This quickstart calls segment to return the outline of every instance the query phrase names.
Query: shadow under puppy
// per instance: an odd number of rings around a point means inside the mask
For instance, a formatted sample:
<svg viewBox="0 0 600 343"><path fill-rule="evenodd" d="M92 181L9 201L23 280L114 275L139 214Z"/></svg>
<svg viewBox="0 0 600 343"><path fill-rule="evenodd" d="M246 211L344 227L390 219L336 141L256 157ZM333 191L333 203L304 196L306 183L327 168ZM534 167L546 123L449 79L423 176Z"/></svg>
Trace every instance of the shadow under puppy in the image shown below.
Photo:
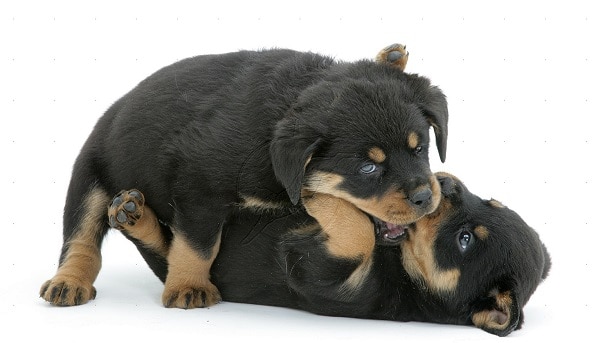
<svg viewBox="0 0 600 343"><path fill-rule="evenodd" d="M223 224L240 206L261 211L302 211L307 205L300 200L302 192L325 193L346 201L388 225L399 228L435 210L440 198L439 184L428 167L429 128L433 127L440 159L445 160L448 112L444 94L426 78L402 72L406 54L390 63L372 61L337 62L327 56L280 49L200 56L183 60L156 72L115 103L98 121L75 162L64 209L63 240L59 266L55 276L41 286L40 296L50 303L65 306L83 304L95 297L93 284L101 267L100 243L108 230L106 211L114 194L124 189L136 188L143 192L145 200L164 224L163 234L170 237L172 247L166 257L169 267L162 299L166 307L188 308L209 306L220 301L219 291L210 280L210 269L218 253ZM397 45L379 55L396 56L404 48Z"/></svg>
<svg viewBox="0 0 600 343"><path fill-rule="evenodd" d="M419 321L476 326L495 335L504 336L521 327L524 319L523 309L538 286L547 276L552 262L546 248L535 231L525 223L519 215L495 200L484 200L471 193L461 181L447 173L437 173L443 197L437 210L398 232L396 228L372 218L345 200L326 194L306 194L306 201L321 205L330 216L318 222L306 213L262 213L242 210L225 225L220 251L211 270L212 278L226 301L296 308L323 315L403 321ZM143 194L136 190L119 193L109 210L109 216L119 216L123 224L117 227L135 244L157 276L164 281L167 274L166 256L170 246L170 238L162 236L159 222L151 208L144 204Z"/></svg>

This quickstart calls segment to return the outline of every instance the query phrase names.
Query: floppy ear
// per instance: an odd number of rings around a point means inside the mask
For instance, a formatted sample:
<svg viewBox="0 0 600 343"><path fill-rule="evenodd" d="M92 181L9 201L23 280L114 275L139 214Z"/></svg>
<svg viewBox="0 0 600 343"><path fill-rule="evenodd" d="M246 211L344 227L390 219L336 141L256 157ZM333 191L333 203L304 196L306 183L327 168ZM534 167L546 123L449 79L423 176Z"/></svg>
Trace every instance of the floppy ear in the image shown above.
<svg viewBox="0 0 600 343"><path fill-rule="evenodd" d="M273 140L270 145L270 153L273 169L276 177L286 190L291 201L295 206L299 201L305 170L310 160L312 155L322 141L311 129L298 123L298 119L291 115L279 122L276 127Z"/></svg>
<svg viewBox="0 0 600 343"><path fill-rule="evenodd" d="M496 289L491 292L479 300L471 308L472 312L471 319L474 325L482 329L487 332L503 337L520 328L523 321L523 314L513 289L509 289L501 292Z"/></svg>
<svg viewBox="0 0 600 343"><path fill-rule="evenodd" d="M434 131L436 138L436 142L437 148L441 161L445 163L448 129L448 110L446 98L445 96L439 88L431 85L426 92L425 97L420 103L419 106L423 111Z"/></svg>

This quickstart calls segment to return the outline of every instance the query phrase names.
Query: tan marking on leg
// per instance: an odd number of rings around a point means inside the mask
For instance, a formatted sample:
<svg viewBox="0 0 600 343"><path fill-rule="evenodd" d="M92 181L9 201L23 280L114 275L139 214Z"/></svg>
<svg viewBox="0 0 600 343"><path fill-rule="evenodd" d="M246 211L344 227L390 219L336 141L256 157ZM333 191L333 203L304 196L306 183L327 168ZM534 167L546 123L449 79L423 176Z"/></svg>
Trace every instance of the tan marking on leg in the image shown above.
<svg viewBox="0 0 600 343"><path fill-rule="evenodd" d="M493 207L498 208L505 208L507 207L500 202L500 201L494 199L490 199L492 200L489 200L488 204Z"/></svg>
<svg viewBox="0 0 600 343"><path fill-rule="evenodd" d="M369 275L373 263L372 255L370 255L365 259L362 262L354 271L342 285L340 288L340 294L342 298L350 300L360 291L362 285Z"/></svg>
<svg viewBox="0 0 600 343"><path fill-rule="evenodd" d="M431 214L416 222L414 229L410 229L408 238L402 242L402 261L406 270L413 279L423 281L427 287L439 293L455 291L460 275L460 270L457 268L443 270L438 266L435 255L434 244L437 236L438 230L443 220L451 210L451 203L447 200L442 200L437 210Z"/></svg>
<svg viewBox="0 0 600 343"><path fill-rule="evenodd" d="M365 199L355 197L345 191L339 189L338 187L344 180L341 175L322 172L317 172L308 177L305 190L312 192L329 194L335 197L343 199L351 203L363 211L368 213L384 221L402 225L413 223L425 215L435 210L439 203L441 198L441 191L439 183L435 175L430 175L429 182L432 193L432 201L430 206L426 208L422 208L413 206L402 191L393 190L378 198L376 197Z"/></svg>
<svg viewBox="0 0 600 343"><path fill-rule="evenodd" d="M122 225L122 230L126 232L130 236L138 240L147 248L161 256L166 258L170 248L169 240L164 235L156 215L152 209L146 205L144 205L141 211L141 217L131 226L126 223Z"/></svg>
<svg viewBox="0 0 600 343"><path fill-rule="evenodd" d="M314 193L303 197L303 202L308 214L315 218L323 230L328 236L327 242L325 243L330 253L337 257L354 259L358 258L367 259L371 257L375 244L374 229L373 224L369 218L352 204L344 200L328 194L320 193Z"/></svg>
<svg viewBox="0 0 600 343"><path fill-rule="evenodd" d="M165 288L162 296L162 300L165 307L176 307L185 309L201 307L208 307L218 303L221 299L220 294L217 288L210 280L210 270L219 250L220 244L220 235L212 249L208 259L202 258L198 252L190 246L186 238L175 230L170 250L167 257L168 267L168 272L165 284Z"/></svg>
<svg viewBox="0 0 600 343"><path fill-rule="evenodd" d="M481 240L485 240L489 235L489 230L485 227L481 225L479 226L477 226L474 230L475 235Z"/></svg>
<svg viewBox="0 0 600 343"><path fill-rule="evenodd" d="M388 64L394 66L404 72L408 59L409 54L406 49L406 45L396 44L392 44L379 51L375 58L376 63Z"/></svg>
<svg viewBox="0 0 600 343"><path fill-rule="evenodd" d="M345 299L349 299L353 297L363 284L372 267L372 256L375 245L375 240L373 223L363 212L347 201L327 194L315 193L308 195L304 193L303 202L308 214L315 218L327 236L326 246L330 254L336 257L356 260L360 259L360 264L340 287L340 296Z"/></svg>
<svg viewBox="0 0 600 343"><path fill-rule="evenodd" d="M248 196L242 196L242 201L240 204L241 207L251 209L256 211L260 211L279 210L285 208L286 204L278 202L267 201L256 197Z"/></svg>
<svg viewBox="0 0 600 343"><path fill-rule="evenodd" d="M381 148L377 147L373 147L368 151L368 155L371 160L377 163L381 163L385 161L386 157L385 153Z"/></svg>
<svg viewBox="0 0 600 343"><path fill-rule="evenodd" d="M39 295L47 301L56 305L65 306L79 305L86 303L90 300L95 298L96 292L93 284L101 268L101 259L100 244L105 223L106 207L110 199L106 193L98 188L94 188L85 198L83 206L83 215L78 228L74 229L74 234L65 244L67 250L54 277L43 284Z"/></svg>
<svg viewBox="0 0 600 343"><path fill-rule="evenodd" d="M112 227L123 232L128 236L137 240L146 248L161 256L166 258L170 245L170 240L164 235L157 216L151 208L145 205L145 198L142 192L136 189L131 189L126 191L121 192L114 197L107 211L107 216Z"/></svg>
<svg viewBox="0 0 600 343"><path fill-rule="evenodd" d="M417 133L414 132L410 132L407 139L407 143L409 148L414 149L418 146L419 143L419 139Z"/></svg>

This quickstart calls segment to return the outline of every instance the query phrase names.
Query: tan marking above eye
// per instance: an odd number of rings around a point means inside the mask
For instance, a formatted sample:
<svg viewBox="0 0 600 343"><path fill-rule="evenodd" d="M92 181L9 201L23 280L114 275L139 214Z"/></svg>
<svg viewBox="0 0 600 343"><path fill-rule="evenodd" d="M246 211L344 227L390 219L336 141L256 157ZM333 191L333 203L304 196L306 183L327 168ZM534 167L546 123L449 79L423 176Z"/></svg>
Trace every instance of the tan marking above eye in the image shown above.
<svg viewBox="0 0 600 343"><path fill-rule="evenodd" d="M377 163L382 163L386 158L387 157L384 151L380 148L376 147L372 147L368 152L368 155L370 159Z"/></svg>
<svg viewBox="0 0 600 343"><path fill-rule="evenodd" d="M479 226L477 226L474 230L474 232L478 238L482 240L486 239L489 235L489 230L485 227L481 225Z"/></svg>
<svg viewBox="0 0 600 343"><path fill-rule="evenodd" d="M409 147L412 149L414 149L418 146L419 142L419 140L418 136L416 132L410 132L408 136L407 142Z"/></svg>

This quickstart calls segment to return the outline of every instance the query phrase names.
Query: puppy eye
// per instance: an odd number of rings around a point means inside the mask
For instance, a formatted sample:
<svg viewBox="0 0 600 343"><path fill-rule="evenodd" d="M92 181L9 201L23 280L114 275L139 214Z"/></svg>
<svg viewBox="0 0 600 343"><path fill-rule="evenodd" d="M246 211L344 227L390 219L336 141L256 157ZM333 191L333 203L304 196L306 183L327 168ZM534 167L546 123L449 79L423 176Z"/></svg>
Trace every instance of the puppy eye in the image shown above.
<svg viewBox="0 0 600 343"><path fill-rule="evenodd" d="M423 146L419 146L415 147L413 151L415 154L416 155L420 155L423 151Z"/></svg>
<svg viewBox="0 0 600 343"><path fill-rule="evenodd" d="M473 239L472 234L468 231L465 230L460 233L458 237L458 242L460 246L462 251L465 251L470 244L472 243Z"/></svg>
<svg viewBox="0 0 600 343"><path fill-rule="evenodd" d="M360 167L360 172L364 174L370 174L376 171L377 170L377 166L373 163L366 163Z"/></svg>

